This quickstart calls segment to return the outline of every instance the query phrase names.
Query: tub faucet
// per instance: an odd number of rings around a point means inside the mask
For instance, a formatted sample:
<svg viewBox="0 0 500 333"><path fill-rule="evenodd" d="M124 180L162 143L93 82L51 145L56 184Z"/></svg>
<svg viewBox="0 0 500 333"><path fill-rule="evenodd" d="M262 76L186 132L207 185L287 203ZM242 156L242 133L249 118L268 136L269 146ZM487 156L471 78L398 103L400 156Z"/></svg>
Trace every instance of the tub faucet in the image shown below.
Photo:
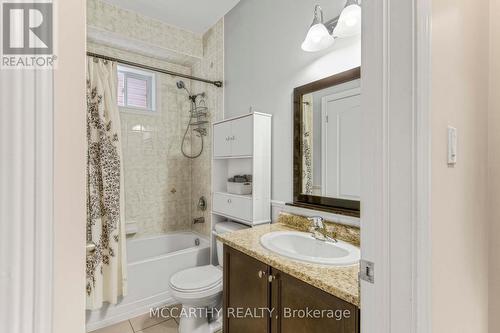
<svg viewBox="0 0 500 333"><path fill-rule="evenodd" d="M193 220L193 224L196 224L205 223L205 219L204 217L200 217L198 218L194 218Z"/></svg>
<svg viewBox="0 0 500 333"><path fill-rule="evenodd" d="M328 232L325 225L324 220L322 217L318 216L314 216L307 219L311 222L311 224L310 231L313 237L318 240L323 241L333 242L336 243L337 241L335 238L328 236Z"/></svg>

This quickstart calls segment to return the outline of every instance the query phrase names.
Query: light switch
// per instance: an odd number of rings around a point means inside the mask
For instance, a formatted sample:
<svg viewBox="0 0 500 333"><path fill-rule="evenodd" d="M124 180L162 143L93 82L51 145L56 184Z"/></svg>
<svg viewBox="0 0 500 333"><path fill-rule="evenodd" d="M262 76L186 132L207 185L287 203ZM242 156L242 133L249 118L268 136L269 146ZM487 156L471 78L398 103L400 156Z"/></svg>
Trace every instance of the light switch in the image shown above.
<svg viewBox="0 0 500 333"><path fill-rule="evenodd" d="M456 165L457 161L457 129L453 127L449 126L448 127L448 166L452 166Z"/></svg>

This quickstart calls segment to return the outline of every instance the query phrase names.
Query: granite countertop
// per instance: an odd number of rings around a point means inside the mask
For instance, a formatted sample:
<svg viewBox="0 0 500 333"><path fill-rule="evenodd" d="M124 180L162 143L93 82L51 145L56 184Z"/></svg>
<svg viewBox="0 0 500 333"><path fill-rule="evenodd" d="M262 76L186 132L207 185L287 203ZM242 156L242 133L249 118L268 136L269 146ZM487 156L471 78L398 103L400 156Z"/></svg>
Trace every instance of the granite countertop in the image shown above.
<svg viewBox="0 0 500 333"><path fill-rule="evenodd" d="M218 239L229 246L296 278L335 296L354 305L359 307L359 286L358 277L359 265L344 267L328 266L295 261L267 250L260 243L261 236L270 232L278 231L297 230L281 223L276 224L264 225L220 235L217 236Z"/></svg>

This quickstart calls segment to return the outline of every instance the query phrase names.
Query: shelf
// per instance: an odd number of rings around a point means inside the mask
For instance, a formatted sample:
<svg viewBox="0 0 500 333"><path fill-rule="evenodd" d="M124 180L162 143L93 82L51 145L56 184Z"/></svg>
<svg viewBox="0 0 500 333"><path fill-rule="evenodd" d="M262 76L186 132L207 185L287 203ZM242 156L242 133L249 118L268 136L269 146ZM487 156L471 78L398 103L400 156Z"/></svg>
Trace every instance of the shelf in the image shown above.
<svg viewBox="0 0 500 333"><path fill-rule="evenodd" d="M228 192L220 191L215 191L214 194L218 193L219 194L230 196L242 198L246 199L250 199L249 200L253 198L253 195L251 194L246 195L234 194Z"/></svg>
<svg viewBox="0 0 500 333"><path fill-rule="evenodd" d="M271 222L271 220L256 221L250 221L234 217L227 214L221 213L216 211L212 211L212 214L215 215L223 217L249 226L255 226L265 224L270 224Z"/></svg>
<svg viewBox="0 0 500 333"><path fill-rule="evenodd" d="M214 219L224 218L252 226L270 222L271 216L270 206L271 188L271 116L259 113L252 113L213 123L212 188L212 212ZM252 175L252 194L244 195L232 194L227 191L227 180L236 175Z"/></svg>
<svg viewBox="0 0 500 333"><path fill-rule="evenodd" d="M214 160L221 160L238 159L250 159L254 157L251 155L244 155L242 156L230 156L224 157L220 156L216 157L213 157Z"/></svg>
<svg viewBox="0 0 500 333"><path fill-rule="evenodd" d="M212 211L212 214L224 217L229 219L232 220L242 223L246 225L252 226L254 224L250 221L249 221L231 216L227 214L221 213L216 211Z"/></svg>
<svg viewBox="0 0 500 333"><path fill-rule="evenodd" d="M213 122L214 125L226 122L230 122L238 119L255 115L271 118L273 117L271 116L273 115L260 112L253 111L253 112L246 114L220 120Z"/></svg>

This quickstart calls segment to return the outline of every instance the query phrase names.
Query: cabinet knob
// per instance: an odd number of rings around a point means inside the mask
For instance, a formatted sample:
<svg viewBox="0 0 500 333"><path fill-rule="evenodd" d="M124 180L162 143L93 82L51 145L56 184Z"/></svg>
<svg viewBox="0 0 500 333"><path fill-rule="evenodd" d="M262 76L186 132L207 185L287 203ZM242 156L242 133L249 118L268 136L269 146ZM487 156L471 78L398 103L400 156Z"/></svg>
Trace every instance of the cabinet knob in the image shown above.
<svg viewBox="0 0 500 333"><path fill-rule="evenodd" d="M275 278L275 276L271 275L269 275L268 278L268 282L271 283L272 283Z"/></svg>
<svg viewBox="0 0 500 333"><path fill-rule="evenodd" d="M265 272L264 272L260 270L258 272L258 277L261 278L264 276L265 276Z"/></svg>
<svg viewBox="0 0 500 333"><path fill-rule="evenodd" d="M232 202L231 199L227 199L227 202L230 203Z"/></svg>

